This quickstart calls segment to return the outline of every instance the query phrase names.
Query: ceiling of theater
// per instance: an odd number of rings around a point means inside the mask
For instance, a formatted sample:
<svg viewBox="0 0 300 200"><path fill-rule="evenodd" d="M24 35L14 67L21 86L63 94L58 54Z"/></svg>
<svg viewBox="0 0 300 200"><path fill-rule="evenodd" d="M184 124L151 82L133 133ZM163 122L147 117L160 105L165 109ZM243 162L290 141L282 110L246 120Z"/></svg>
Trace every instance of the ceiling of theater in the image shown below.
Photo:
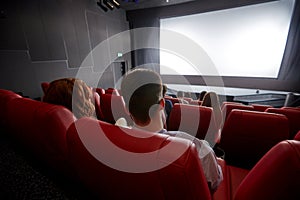
<svg viewBox="0 0 300 200"><path fill-rule="evenodd" d="M194 0L169 0L167 3L167 0L139 0L136 2L132 1L134 0L129 0L127 3L126 0L119 0L118 2L120 3L122 8L126 10L131 10L147 8L158 7L171 5L183 3L192 1L196 1Z"/></svg>

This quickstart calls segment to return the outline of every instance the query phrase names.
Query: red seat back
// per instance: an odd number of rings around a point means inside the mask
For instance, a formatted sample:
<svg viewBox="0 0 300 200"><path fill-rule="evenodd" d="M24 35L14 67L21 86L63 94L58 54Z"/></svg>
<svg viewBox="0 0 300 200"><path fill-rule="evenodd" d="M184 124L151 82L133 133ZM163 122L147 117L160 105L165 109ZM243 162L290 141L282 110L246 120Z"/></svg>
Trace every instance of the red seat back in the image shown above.
<svg viewBox="0 0 300 200"><path fill-rule="evenodd" d="M225 159L228 164L245 168L249 168L253 167L260 158L270 149L280 141L288 139L289 135L289 131L288 122L287 118L283 115L261 112L238 110L232 110L227 120L224 125L221 134L220 146L225 152Z"/></svg>
<svg viewBox="0 0 300 200"><path fill-rule="evenodd" d="M70 124L74 122L73 114L66 108L59 106L24 98L17 98L8 103L8 121L11 133L21 143L35 154L41 159L45 161L54 167L60 169L64 168L65 166L67 152L66 141L66 132Z"/></svg>
<svg viewBox="0 0 300 200"><path fill-rule="evenodd" d="M289 126L290 134L289 139L293 139L297 133L300 129L300 110L288 109L272 108L268 108L266 111L266 112L282 114L286 116L287 117L289 122Z"/></svg>
<svg viewBox="0 0 300 200"><path fill-rule="evenodd" d="M105 90L105 94L109 94L118 95L119 96L120 95L118 90L114 88L108 88Z"/></svg>
<svg viewBox="0 0 300 200"><path fill-rule="evenodd" d="M242 182L237 189L236 194L234 199L237 200L270 199L276 200L287 199L300 199L299 185L300 175L300 141L290 140L281 142L272 148L257 164L249 173Z"/></svg>
<svg viewBox="0 0 300 200"><path fill-rule="evenodd" d="M96 88L95 91L101 96L103 94L105 94L105 90L102 88Z"/></svg>
<svg viewBox="0 0 300 200"><path fill-rule="evenodd" d="M296 140L300 141L300 131L297 131L299 132L295 135L294 140Z"/></svg>
<svg viewBox="0 0 300 200"><path fill-rule="evenodd" d="M179 99L177 98L169 97L165 97L165 99L167 99L171 101L174 106L176 103L180 103Z"/></svg>
<svg viewBox="0 0 300 200"><path fill-rule="evenodd" d="M42 82L41 85L42 89L45 95L45 93L46 93L48 88L49 88L50 83L48 82Z"/></svg>
<svg viewBox="0 0 300 200"><path fill-rule="evenodd" d="M223 104L221 110L222 108L222 112L224 120L222 121L226 122L227 118L232 110L235 109L244 110L248 110L253 111L254 109L254 107L250 105L249 107L249 105L245 105L236 103L232 104L230 103L226 103L228 104Z"/></svg>
<svg viewBox="0 0 300 200"><path fill-rule="evenodd" d="M254 110L254 111L258 111L262 112L266 111L266 109L274 107L270 105L256 104L250 104L253 106Z"/></svg>
<svg viewBox="0 0 300 200"><path fill-rule="evenodd" d="M80 182L84 183L87 188L100 199L205 199L210 199L209 190L207 184L195 146L190 142L184 139L177 138L162 134L152 133L139 130L123 128L89 118L82 118L77 121L68 129L67 136L69 155L69 160Z"/></svg>
<svg viewBox="0 0 300 200"><path fill-rule="evenodd" d="M101 120L114 124L118 119L122 117L126 119L128 123L131 123L131 119L127 111L126 112L125 103L123 97L121 96L109 94L102 94L100 98L100 106L103 117Z"/></svg>
<svg viewBox="0 0 300 200"><path fill-rule="evenodd" d="M243 105L244 104L237 102L223 101L221 106L221 110L222 109L228 104Z"/></svg>
<svg viewBox="0 0 300 200"><path fill-rule="evenodd" d="M101 104L100 99L100 95L96 92L92 93L94 94L94 102L96 115L98 119L103 119L103 115L101 109L100 102Z"/></svg>
<svg viewBox="0 0 300 200"><path fill-rule="evenodd" d="M181 131L186 132L200 139L204 139L208 141L212 145L214 145L217 139L218 135L218 130L214 120L214 116L212 110L212 108L208 107L192 105L182 104L175 104L173 107L168 120L168 127L167 125L169 131Z"/></svg>
<svg viewBox="0 0 300 200"><path fill-rule="evenodd" d="M7 90L0 89L0 122L0 127L5 128L6 128L7 124L7 103L16 98L22 98L21 96L11 91Z"/></svg>
<svg viewBox="0 0 300 200"><path fill-rule="evenodd" d="M283 107L280 109L290 109L300 111L300 107Z"/></svg>
<svg viewBox="0 0 300 200"><path fill-rule="evenodd" d="M202 101L197 100L193 100L189 103L192 105L199 105L199 107L202 103Z"/></svg>

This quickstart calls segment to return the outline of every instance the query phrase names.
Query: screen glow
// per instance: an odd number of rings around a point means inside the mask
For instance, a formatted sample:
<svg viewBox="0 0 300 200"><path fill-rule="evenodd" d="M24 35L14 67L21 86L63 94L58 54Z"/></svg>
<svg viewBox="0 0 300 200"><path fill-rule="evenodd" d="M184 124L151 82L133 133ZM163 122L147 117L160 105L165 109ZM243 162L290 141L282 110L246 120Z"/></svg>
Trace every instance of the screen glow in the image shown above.
<svg viewBox="0 0 300 200"><path fill-rule="evenodd" d="M165 30L169 30L183 35L199 45L206 53L214 65L215 70L211 70L207 65L197 63L197 66L193 65L185 56L171 50L160 49L160 54L161 74L201 75L214 76L232 76L277 78L285 48L287 38L295 0L282 0L271 2L236 8L204 13L172 18L160 19L161 31ZM172 41L172 37L167 34L160 34L160 44L174 42L180 46L180 41Z"/></svg>

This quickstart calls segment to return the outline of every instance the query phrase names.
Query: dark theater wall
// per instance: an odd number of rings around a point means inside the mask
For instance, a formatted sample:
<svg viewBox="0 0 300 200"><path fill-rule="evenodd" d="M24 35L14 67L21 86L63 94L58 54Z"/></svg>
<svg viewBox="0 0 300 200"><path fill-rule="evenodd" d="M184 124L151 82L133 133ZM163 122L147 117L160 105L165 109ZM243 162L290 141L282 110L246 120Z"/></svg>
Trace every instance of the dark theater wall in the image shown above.
<svg viewBox="0 0 300 200"><path fill-rule="evenodd" d="M98 7L95 0L58 0L54 1L44 0L28 0L24 1L20 0L13 1L7 0L1 0L0 5L0 27L1 31L0 40L0 88L21 92L25 95L33 98L40 97L42 94L40 83L44 81L48 82L61 77L75 77L84 59L83 68L80 68L82 76L88 84L106 88L114 86L114 78L113 67L97 66L96 70L93 68L97 63L91 56L87 57L93 48L103 41L113 35L123 31L128 30L128 24L126 20L125 11L121 9L105 12ZM118 45L107 42L103 54L110 58L116 57L111 53L122 52L122 44ZM126 60L130 64L130 57L125 55L122 59Z"/></svg>

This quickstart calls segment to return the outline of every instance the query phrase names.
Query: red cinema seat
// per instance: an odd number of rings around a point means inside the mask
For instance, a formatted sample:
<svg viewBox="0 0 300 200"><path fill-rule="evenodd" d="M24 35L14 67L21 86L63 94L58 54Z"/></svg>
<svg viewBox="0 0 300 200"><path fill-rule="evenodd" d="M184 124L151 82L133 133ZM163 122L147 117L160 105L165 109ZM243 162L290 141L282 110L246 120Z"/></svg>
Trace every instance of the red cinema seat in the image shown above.
<svg viewBox="0 0 300 200"><path fill-rule="evenodd" d="M62 106L59 106L24 98L17 98L8 103L8 121L10 129L10 133L26 148L36 155L40 159L48 163L53 167L57 169L62 169L65 167L67 151L66 140L66 133L68 128L74 121L74 116L68 109Z"/></svg>
<svg viewBox="0 0 300 200"><path fill-rule="evenodd" d="M224 104L221 109L222 111L223 116L224 120L222 121L226 122L227 118L232 110L235 109L244 110L248 110L253 111L254 109L254 107L252 106L235 103L231 104L232 103L227 103L229 104Z"/></svg>
<svg viewBox="0 0 300 200"><path fill-rule="evenodd" d="M122 117L126 119L129 124L131 124L131 119L127 111L126 112L125 103L123 97L121 96L109 94L102 94L100 98L100 106L103 117L101 120L105 121L109 123L114 124L118 119Z"/></svg>
<svg viewBox="0 0 300 200"><path fill-rule="evenodd" d="M104 94L105 94L105 90L102 88L96 88L95 90L99 95L100 96Z"/></svg>
<svg viewBox="0 0 300 200"><path fill-rule="evenodd" d="M45 95L45 93L46 93L48 88L49 88L50 83L48 82L42 82L41 85L42 89Z"/></svg>
<svg viewBox="0 0 300 200"><path fill-rule="evenodd" d="M284 115L288 118L289 124L289 128L290 134L289 139L293 139L297 133L300 129L300 110L287 109L273 108L269 108L265 111L271 113L283 114Z"/></svg>
<svg viewBox="0 0 300 200"><path fill-rule="evenodd" d="M171 101L174 106L175 104L176 103L180 103L180 102L178 98L169 97L165 97L165 99L167 99Z"/></svg>
<svg viewBox="0 0 300 200"><path fill-rule="evenodd" d="M283 107L280 109L290 109L300 111L300 107Z"/></svg>
<svg viewBox="0 0 300 200"><path fill-rule="evenodd" d="M117 89L113 88L108 88L105 90L105 94L111 94L120 96L119 91Z"/></svg>
<svg viewBox="0 0 300 200"><path fill-rule="evenodd" d="M300 178L300 141L291 140L287 140L279 143L270 150L255 166L248 174L244 179L237 189L234 200L243 200L266 199L278 200L287 199L300 199L300 194L299 190L300 184L299 182Z"/></svg>
<svg viewBox="0 0 300 200"><path fill-rule="evenodd" d="M227 164L248 169L251 169L264 154L275 145L280 141L288 139L289 135L288 119L283 115L261 112L252 111L236 110L232 110L226 122L225 123L221 133L220 146L225 152L225 159Z"/></svg>
<svg viewBox="0 0 300 200"><path fill-rule="evenodd" d="M11 91L7 90L0 89L0 127L5 128L6 128L7 122L7 103L16 98L22 98L21 96Z"/></svg>
<svg viewBox="0 0 300 200"><path fill-rule="evenodd" d="M100 102L101 104L100 99L100 95L96 92L94 92L94 103L96 115L98 119L103 119L103 115L101 109Z"/></svg>
<svg viewBox="0 0 300 200"><path fill-rule="evenodd" d="M186 132L200 139L204 139L208 141L213 147L218 137L218 130L214 120L214 116L212 110L212 108L208 107L192 105L182 104L175 104L172 109L169 118L168 123L168 127L167 125L169 131L181 131Z"/></svg>
<svg viewBox="0 0 300 200"><path fill-rule="evenodd" d="M274 107L270 105L256 104L250 104L253 106L254 110L255 111L257 111L264 112L266 109Z"/></svg>
<svg viewBox="0 0 300 200"><path fill-rule="evenodd" d="M244 105L244 104L237 102L224 101L223 103L222 101L221 109L222 109L228 104L242 105Z"/></svg>
<svg viewBox="0 0 300 200"><path fill-rule="evenodd" d="M297 131L299 132L295 135L294 140L296 140L300 141L300 131Z"/></svg>
<svg viewBox="0 0 300 200"><path fill-rule="evenodd" d="M192 103L190 102L194 99L187 97L183 97L183 99L187 101L188 103Z"/></svg>
<svg viewBox="0 0 300 200"><path fill-rule="evenodd" d="M72 168L77 176L79 182L83 183L85 187L99 199L147 199L151 200L156 199L211 199L208 187L195 146L190 141L161 134L147 132L140 130L124 128L89 118L81 118L74 123L68 130L67 135L69 154L69 160Z"/></svg>
<svg viewBox="0 0 300 200"><path fill-rule="evenodd" d="M201 106L202 102L202 101L197 100L193 100L189 103L192 105L197 105Z"/></svg>

